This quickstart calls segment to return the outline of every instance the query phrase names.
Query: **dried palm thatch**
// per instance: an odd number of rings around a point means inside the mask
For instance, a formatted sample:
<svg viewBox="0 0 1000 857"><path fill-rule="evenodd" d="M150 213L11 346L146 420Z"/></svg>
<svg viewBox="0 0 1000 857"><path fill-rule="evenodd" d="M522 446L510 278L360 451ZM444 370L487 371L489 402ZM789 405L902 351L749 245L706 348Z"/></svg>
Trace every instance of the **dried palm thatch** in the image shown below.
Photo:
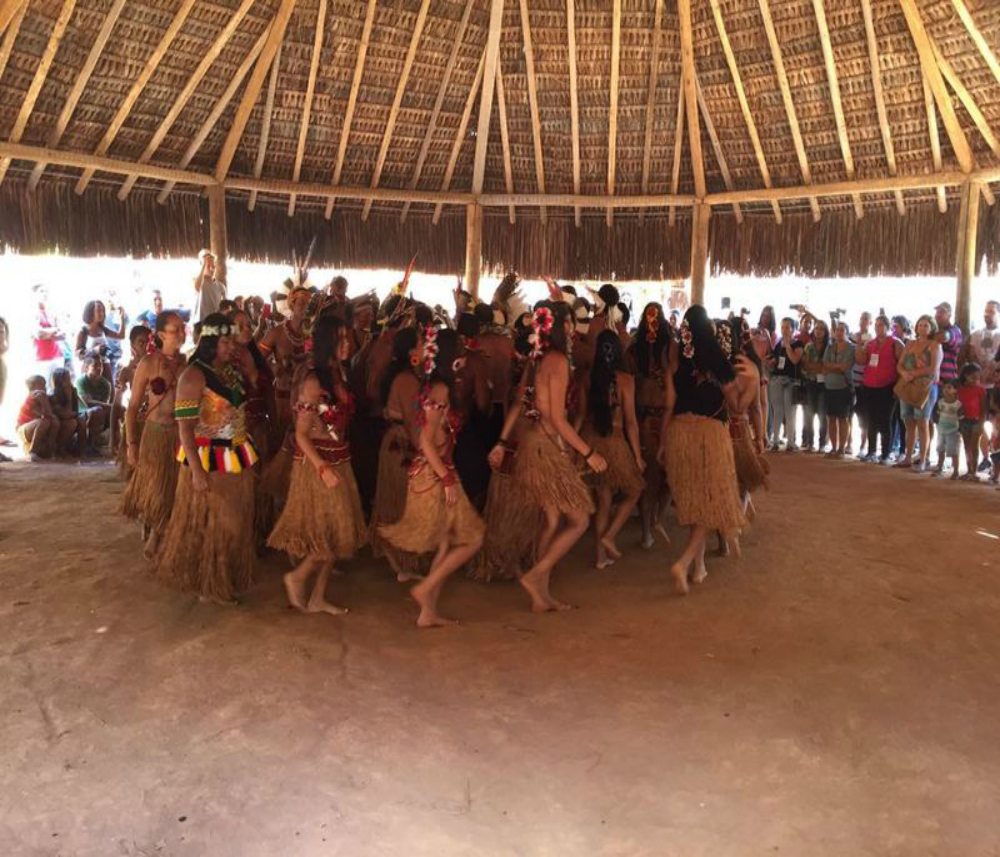
<svg viewBox="0 0 1000 857"><path fill-rule="evenodd" d="M186 168L207 175L214 173L245 96L250 109L227 174L250 179L262 150L261 178L331 185L342 139L345 145L339 184L358 189L373 185L381 148L386 155L377 179L379 187L469 191L477 145L478 78L489 29L490 0L328 0L318 63L312 57L320 0L296 0L281 39L273 102L265 98L274 52L260 52L262 89L252 91L253 70L236 86L229 85L288 0L253 1L228 40L220 37L244 0L127 0L96 58L89 56L115 0L24 0L0 37L0 139L137 162L153 141L150 164L180 166L192 141L203 137ZM929 122L920 58L900 0L870 0L877 69L872 68L868 32L860 0L822 0L842 110L837 110L814 0L706 0L692 3L694 66L718 145L702 131L707 191L762 188L765 167L775 188L842 180L874 178L891 175L889 148L899 176L957 169L956 134L964 136L977 167L1000 165L1000 27L1000 5L986 0L920 0L915 4L928 37L965 92L947 91L956 121L948 124L937 106ZM505 0L499 41L507 146L494 108L485 147L485 193L513 190L568 195L578 188L571 140L579 140L579 194L607 193L613 34L620 31L614 182L616 195L694 193L693 168L685 133L675 165L681 63L678 7L675 0L623 0L617 29L610 0L573 0L574 64L569 59L568 0ZM934 193L904 192L905 218L892 194L864 195L864 220L855 219L849 196L820 199L820 223L809 220L807 199L780 203L781 226L771 205L744 205L742 226L720 205L713 219L713 269L755 273L922 273L953 269L955 196L942 216ZM149 201L163 183L140 179L135 191L117 208L109 189L125 177L102 172L80 198L69 189L81 171L49 166L34 194L24 190L31 163L1 160L0 236L7 245L27 252L63 246L78 252L188 253L204 229L195 188L178 184L160 208ZM510 225L506 206L486 211L484 263L570 276L679 276L688 268L689 213L680 208L674 228L661 209L618 209L610 232L599 208L585 209L579 228L571 220L572 206L549 206L543 227L537 206L519 206ZM266 196L251 214L243 192L229 192L229 233L234 256L285 259L299 234L322 234L328 262L395 266L420 246L422 268L453 271L461 266L463 220L460 208L446 206L440 224L431 225L432 205L415 205L401 226L402 203L377 201L363 226L359 204L338 201L332 222L323 218L324 199L299 195L294 219L281 218L289 197ZM997 264L996 212L985 208L979 246L992 270ZM389 118L421 10L425 20L388 139ZM763 13L769 11L791 98L785 99ZM312 66L317 67L301 164L296 165ZM178 100L203 58L219 52L187 98ZM760 143L756 146L738 95L737 78ZM576 69L577 123L571 109L571 66ZM355 77L359 81L349 128L344 127ZM369 12L372 20L363 64L358 63ZM100 211L101 224L67 222ZM655 69L652 65L658 5L660 26ZM884 111L876 99L875 71L884 94ZM727 59L719 18L732 53Z"/></svg>

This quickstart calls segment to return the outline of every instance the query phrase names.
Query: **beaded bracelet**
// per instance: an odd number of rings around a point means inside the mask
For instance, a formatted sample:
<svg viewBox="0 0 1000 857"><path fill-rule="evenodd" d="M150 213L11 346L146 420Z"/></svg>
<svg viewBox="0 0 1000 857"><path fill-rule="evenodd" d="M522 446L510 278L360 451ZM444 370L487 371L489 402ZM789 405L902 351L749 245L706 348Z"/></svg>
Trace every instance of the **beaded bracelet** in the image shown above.
<svg viewBox="0 0 1000 857"><path fill-rule="evenodd" d="M185 400L178 399L175 403L174 414L176 420L185 420L198 419L200 412L200 401L191 399Z"/></svg>

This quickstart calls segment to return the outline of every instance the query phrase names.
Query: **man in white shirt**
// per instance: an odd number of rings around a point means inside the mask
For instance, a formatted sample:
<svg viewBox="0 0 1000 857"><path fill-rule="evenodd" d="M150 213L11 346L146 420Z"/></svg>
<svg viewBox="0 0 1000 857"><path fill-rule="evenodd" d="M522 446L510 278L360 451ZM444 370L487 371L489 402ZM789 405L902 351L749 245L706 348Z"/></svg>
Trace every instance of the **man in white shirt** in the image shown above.
<svg viewBox="0 0 1000 857"><path fill-rule="evenodd" d="M993 403L1000 392L1000 363L996 360L1000 342L1000 328L998 324L1000 313L1000 301L991 300L986 303L984 315L984 326L970 334L959 358L959 368L971 362L978 364L981 369L981 385L987 389L987 403ZM981 437L981 454L984 459L980 468L981 472L989 469L989 453L990 429L986 428ZM988 418L985 425L991 424Z"/></svg>
<svg viewBox="0 0 1000 857"><path fill-rule="evenodd" d="M202 250L199 254L199 260L201 264L201 270L194 280L194 286L196 293L195 309L193 315L194 320L198 322L204 321L206 317L218 311L221 301L226 298L226 284L216 279L216 261L214 255L208 250Z"/></svg>

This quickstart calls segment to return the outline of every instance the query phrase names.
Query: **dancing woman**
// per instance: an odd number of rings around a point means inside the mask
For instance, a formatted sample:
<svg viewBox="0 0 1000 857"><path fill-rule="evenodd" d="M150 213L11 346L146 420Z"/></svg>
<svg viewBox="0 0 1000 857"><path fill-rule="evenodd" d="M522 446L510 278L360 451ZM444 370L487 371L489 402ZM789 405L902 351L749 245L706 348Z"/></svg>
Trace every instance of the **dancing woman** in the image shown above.
<svg viewBox="0 0 1000 857"><path fill-rule="evenodd" d="M151 559L170 519L174 503L179 469L176 459L179 437L175 413L175 400L179 378L186 365L180 350L185 341L185 324L178 314L167 311L158 314L155 323L154 350L140 360L132 382L132 393L126 413L127 463L133 470L123 496L121 511L127 518L141 520L147 535L144 554ZM144 409L145 413L140 433L140 413Z"/></svg>
<svg viewBox="0 0 1000 857"><path fill-rule="evenodd" d="M637 503L644 488L643 471L644 463L640 447L635 404L635 384L633 376L624 371L621 340L616 331L606 330L598 335L594 362L590 377L587 401L587 416L582 438L607 461L607 468L596 476L597 508L595 518L595 533L597 540L596 567L601 569L611 565L622 556L614 540ZM612 516L612 505L616 494L624 497Z"/></svg>
<svg viewBox="0 0 1000 857"><path fill-rule="evenodd" d="M350 558L366 541L365 525L357 486L350 462L348 430L353 411L353 396L348 392L344 369L351 347L342 320L329 314L317 320L312 337L312 366L303 367L296 387L295 412L295 455L288 498L281 516L268 540L268 546L303 560L294 570L284 575L284 582L290 603L302 612L340 614L347 611L328 602L325 597L326 585L337 560ZM315 572L316 578L310 594L306 600L307 583Z"/></svg>
<svg viewBox="0 0 1000 857"><path fill-rule="evenodd" d="M568 354L573 333L573 319L568 304L545 302L534 312L533 327L535 373L525 412L534 423L525 435L516 459L515 474L528 493L536 498L544 511L545 525L539 540L536 563L519 581L531 597L533 611L565 610L571 607L552 597L549 590L550 577L555 564L566 555L584 533L594 509L589 492L571 457L571 451L577 452L591 470L598 474L606 470L607 462L578 435L567 416L567 403L576 399L570 385L571 373Z"/></svg>
<svg viewBox="0 0 1000 857"><path fill-rule="evenodd" d="M423 344L425 387L419 398L420 412L419 450L410 466L404 515L397 523L380 526L381 535L397 550L421 555L436 552L427 577L411 589L411 595L421 608L417 623L420 628L454 624L437 613L437 604L445 580L472 557L480 548L483 538L483 523L464 492L456 474L453 459L458 413L454 400L457 373L462 369L462 348L457 333L451 330L436 331L429 327Z"/></svg>
<svg viewBox="0 0 1000 857"><path fill-rule="evenodd" d="M178 381L175 405L181 444L178 460L182 462L174 508L162 540L156 575L166 584L211 601L229 603L250 585L253 559L254 481L251 472L259 457L246 428L245 413L246 390L239 372L231 365L236 328L222 313L212 313L203 321L198 346Z"/></svg>
<svg viewBox="0 0 1000 857"><path fill-rule="evenodd" d="M720 530L735 548L737 532L744 522L740 507L732 445L727 428L727 406L737 410L738 394L735 372L718 343L713 325L702 305L688 308L680 329L680 342L671 344L667 377L667 410L664 421L662 454L677 511L678 523L691 529L682 555L670 569L679 594L687 594L689 574L693 568L693 581L700 584L707 576L704 560L706 534L710 530Z"/></svg>

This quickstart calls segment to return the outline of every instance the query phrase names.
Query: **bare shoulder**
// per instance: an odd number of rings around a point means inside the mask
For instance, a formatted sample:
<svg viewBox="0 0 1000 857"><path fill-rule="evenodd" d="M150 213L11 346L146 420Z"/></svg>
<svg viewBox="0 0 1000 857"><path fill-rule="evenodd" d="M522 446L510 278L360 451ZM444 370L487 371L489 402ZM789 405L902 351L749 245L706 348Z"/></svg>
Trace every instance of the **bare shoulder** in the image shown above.
<svg viewBox="0 0 1000 857"><path fill-rule="evenodd" d="M617 383L622 390L628 392L633 392L635 387L634 377L629 372L619 371L616 373L617 377Z"/></svg>
<svg viewBox="0 0 1000 857"><path fill-rule="evenodd" d="M309 372L302 380L298 392L298 400L313 403L318 402L321 397L321 386L317 375L313 372Z"/></svg>

